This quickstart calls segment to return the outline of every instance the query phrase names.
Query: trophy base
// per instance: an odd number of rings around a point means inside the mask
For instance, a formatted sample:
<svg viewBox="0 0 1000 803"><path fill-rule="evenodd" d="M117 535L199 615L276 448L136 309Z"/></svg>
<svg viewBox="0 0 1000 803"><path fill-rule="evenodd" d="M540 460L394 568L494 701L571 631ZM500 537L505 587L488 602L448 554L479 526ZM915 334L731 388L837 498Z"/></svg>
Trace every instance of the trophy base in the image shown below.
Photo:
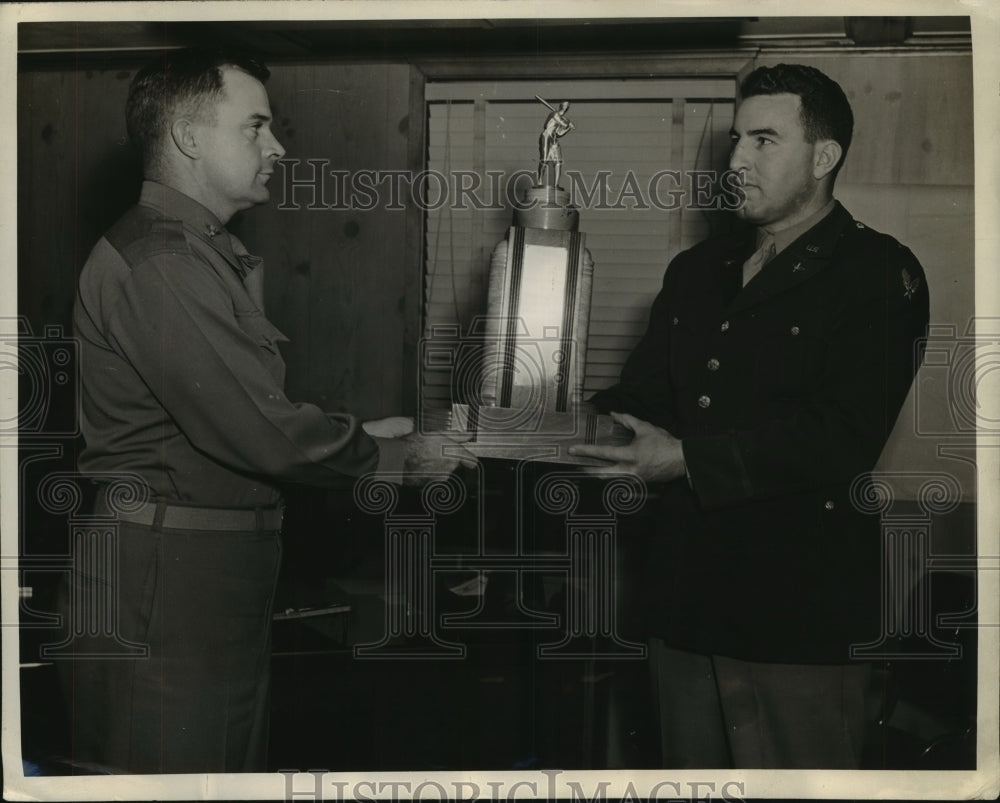
<svg viewBox="0 0 1000 803"><path fill-rule="evenodd" d="M558 412L488 406L473 406L457 403L452 405L449 431L472 434L472 441L463 444L464 448L477 457L574 465L608 466L606 461L568 454L568 447L577 445L623 446L632 440L632 432L616 423L609 415L574 412Z"/></svg>

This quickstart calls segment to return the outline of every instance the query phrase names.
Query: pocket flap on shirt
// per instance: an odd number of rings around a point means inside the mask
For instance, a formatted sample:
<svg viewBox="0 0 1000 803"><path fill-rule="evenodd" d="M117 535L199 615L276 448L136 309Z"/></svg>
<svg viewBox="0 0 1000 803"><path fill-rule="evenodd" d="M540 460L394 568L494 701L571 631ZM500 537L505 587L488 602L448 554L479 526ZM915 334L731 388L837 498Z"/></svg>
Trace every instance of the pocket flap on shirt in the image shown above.
<svg viewBox="0 0 1000 803"><path fill-rule="evenodd" d="M242 329L261 346L273 349L278 342L290 342L288 338L259 311L253 311L244 313L237 313L237 321Z"/></svg>

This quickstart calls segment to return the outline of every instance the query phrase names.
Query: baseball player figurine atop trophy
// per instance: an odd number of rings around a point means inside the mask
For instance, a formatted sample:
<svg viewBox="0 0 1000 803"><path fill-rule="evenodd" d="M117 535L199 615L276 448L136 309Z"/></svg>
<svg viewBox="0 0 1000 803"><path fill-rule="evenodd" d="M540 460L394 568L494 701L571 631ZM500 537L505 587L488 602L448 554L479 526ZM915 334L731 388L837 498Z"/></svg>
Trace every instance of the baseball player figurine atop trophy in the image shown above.
<svg viewBox="0 0 1000 803"><path fill-rule="evenodd" d="M536 94L537 99L552 111L546 119L539 141L540 159L538 173L538 185L558 187L562 162L561 149L558 140L576 127L566 116L570 105L568 101L563 101L557 109Z"/></svg>

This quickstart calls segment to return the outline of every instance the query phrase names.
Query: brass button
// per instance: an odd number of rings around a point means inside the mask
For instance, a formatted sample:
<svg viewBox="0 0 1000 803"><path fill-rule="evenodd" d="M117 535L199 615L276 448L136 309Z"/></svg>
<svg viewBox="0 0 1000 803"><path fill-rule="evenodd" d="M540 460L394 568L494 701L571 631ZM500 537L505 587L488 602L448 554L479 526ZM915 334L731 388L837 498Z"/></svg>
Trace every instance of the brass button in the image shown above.
<svg viewBox="0 0 1000 803"><path fill-rule="evenodd" d="M710 358L707 363L708 370L713 371L713 372L718 370L720 366L719 360L715 358Z"/></svg>
<svg viewBox="0 0 1000 803"><path fill-rule="evenodd" d="M706 395L703 395L698 398L698 403L700 407L704 409L709 407L711 405L711 401L710 397Z"/></svg>
<svg viewBox="0 0 1000 803"><path fill-rule="evenodd" d="M672 324L676 326L677 324L678 326L679 321L678 317L674 316L672 320Z"/></svg>
<svg viewBox="0 0 1000 803"><path fill-rule="evenodd" d="M833 510L835 506L834 502L831 500L827 500L829 501L826 501L824 506L826 510Z"/></svg>
<svg viewBox="0 0 1000 803"><path fill-rule="evenodd" d="M720 332L725 332L729 329L730 325L728 321L723 321L720 327Z"/></svg>
<svg viewBox="0 0 1000 803"><path fill-rule="evenodd" d="M792 336L798 336L800 333L800 328L797 326L792 326L790 331Z"/></svg>

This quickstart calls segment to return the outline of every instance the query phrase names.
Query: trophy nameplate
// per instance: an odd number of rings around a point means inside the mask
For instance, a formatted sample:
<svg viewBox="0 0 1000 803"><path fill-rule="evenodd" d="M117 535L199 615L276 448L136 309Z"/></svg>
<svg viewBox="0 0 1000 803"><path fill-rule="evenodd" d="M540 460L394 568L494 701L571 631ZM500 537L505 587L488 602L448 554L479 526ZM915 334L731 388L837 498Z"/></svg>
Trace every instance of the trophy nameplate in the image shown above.
<svg viewBox="0 0 1000 803"><path fill-rule="evenodd" d="M531 408L505 408L487 405L473 406L455 403L452 407L451 430L472 434L472 441L462 444L465 449L476 456L515 460L532 460L542 462L590 465L601 465L604 461L567 454L567 447L574 445L626 445L632 440L632 433L617 423L608 415L577 411L563 412L543 411L533 417Z"/></svg>

